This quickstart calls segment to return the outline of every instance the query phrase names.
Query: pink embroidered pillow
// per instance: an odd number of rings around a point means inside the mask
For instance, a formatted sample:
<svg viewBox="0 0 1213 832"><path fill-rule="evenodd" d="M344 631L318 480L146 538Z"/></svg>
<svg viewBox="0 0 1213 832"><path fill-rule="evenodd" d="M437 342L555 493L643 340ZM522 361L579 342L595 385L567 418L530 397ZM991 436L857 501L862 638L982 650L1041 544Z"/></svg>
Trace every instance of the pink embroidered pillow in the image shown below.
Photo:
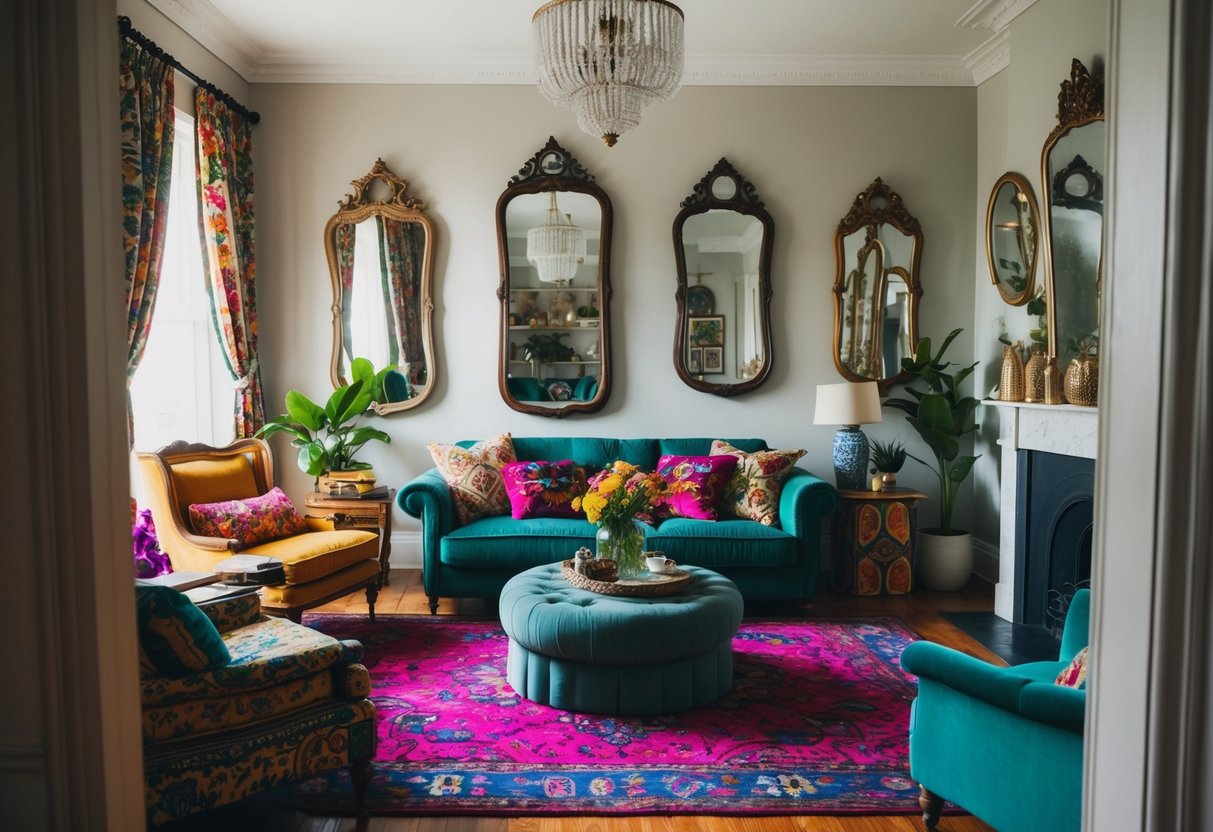
<svg viewBox="0 0 1213 832"><path fill-rule="evenodd" d="M290 499L280 488L274 487L264 495L252 498L190 505L188 511L191 525L195 533L203 536L236 539L242 548L273 539L307 531L307 524Z"/></svg>
<svg viewBox="0 0 1213 832"><path fill-rule="evenodd" d="M552 461L523 461L508 463L502 467L501 472L511 509L511 516L515 519L542 517L583 518L585 513L573 509L571 500L585 489L585 471L570 460Z"/></svg>
<svg viewBox="0 0 1213 832"><path fill-rule="evenodd" d="M1055 680L1056 684L1079 689L1085 688L1085 682L1087 674L1088 647L1083 647L1071 661L1058 675Z"/></svg>
<svg viewBox="0 0 1213 832"><path fill-rule="evenodd" d="M661 503L668 509L671 516L715 521L718 516L718 505L724 492L724 488L737 465L737 458L728 455L708 456L686 456L664 455L658 461L657 471L669 485L671 494L661 498Z"/></svg>
<svg viewBox="0 0 1213 832"><path fill-rule="evenodd" d="M510 433L506 433L497 437L479 442L467 449L455 445L431 443L427 446L438 470L448 486L461 524L467 524L482 517L503 515L510 512L510 504L500 470L508 463L517 461Z"/></svg>
<svg viewBox="0 0 1213 832"><path fill-rule="evenodd" d="M722 440L713 440L710 450L711 456L729 455L738 459L737 468L725 486L724 498L721 504L721 516L751 519L768 526L778 526L778 508L783 485L797 461L805 454L804 450L785 451L771 450L746 453Z"/></svg>

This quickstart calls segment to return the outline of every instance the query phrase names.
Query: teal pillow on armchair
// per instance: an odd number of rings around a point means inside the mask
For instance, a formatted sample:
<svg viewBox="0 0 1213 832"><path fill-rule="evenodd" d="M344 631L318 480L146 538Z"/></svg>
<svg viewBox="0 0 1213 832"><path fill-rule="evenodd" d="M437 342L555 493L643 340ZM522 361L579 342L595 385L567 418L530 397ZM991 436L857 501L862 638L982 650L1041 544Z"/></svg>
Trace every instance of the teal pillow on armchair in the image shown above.
<svg viewBox="0 0 1213 832"><path fill-rule="evenodd" d="M137 586L136 607L140 645L158 673L164 676L183 676L221 666L230 662L231 656L219 632L210 618L182 593L166 586Z"/></svg>

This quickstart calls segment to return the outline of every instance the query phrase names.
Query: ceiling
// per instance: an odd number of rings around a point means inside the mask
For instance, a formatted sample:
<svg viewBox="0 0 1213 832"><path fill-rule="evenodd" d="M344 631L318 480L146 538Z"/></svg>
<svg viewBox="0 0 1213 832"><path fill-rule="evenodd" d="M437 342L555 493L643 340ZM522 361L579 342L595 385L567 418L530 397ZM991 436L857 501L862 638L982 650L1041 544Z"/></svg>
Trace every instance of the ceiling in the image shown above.
<svg viewBox="0 0 1213 832"><path fill-rule="evenodd" d="M338 4L325 0L147 0L250 82L439 83L532 84L530 20L542 0L346 0ZM1005 24L1035 0L680 0L685 16L686 84L769 85L904 85L971 86L989 76L985 67L1005 43Z"/></svg>

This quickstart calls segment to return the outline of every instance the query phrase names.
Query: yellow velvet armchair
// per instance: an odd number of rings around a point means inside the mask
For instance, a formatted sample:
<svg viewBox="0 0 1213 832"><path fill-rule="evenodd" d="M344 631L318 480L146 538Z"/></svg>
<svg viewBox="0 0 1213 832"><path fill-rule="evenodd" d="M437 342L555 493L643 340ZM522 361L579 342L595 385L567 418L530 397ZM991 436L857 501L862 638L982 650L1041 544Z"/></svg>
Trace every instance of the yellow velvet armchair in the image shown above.
<svg viewBox="0 0 1213 832"><path fill-rule="evenodd" d="M262 588L261 610L299 622L303 611L364 587L371 621L380 583L379 535L365 530L336 530L329 521L307 516L308 531L241 548L238 540L195 534L189 519L189 505L251 498L266 494L274 485L272 452L262 439L244 439L222 448L178 441L155 452L138 452L138 462L161 548L176 571L212 572L217 563L237 553L275 557L284 563L286 584Z"/></svg>

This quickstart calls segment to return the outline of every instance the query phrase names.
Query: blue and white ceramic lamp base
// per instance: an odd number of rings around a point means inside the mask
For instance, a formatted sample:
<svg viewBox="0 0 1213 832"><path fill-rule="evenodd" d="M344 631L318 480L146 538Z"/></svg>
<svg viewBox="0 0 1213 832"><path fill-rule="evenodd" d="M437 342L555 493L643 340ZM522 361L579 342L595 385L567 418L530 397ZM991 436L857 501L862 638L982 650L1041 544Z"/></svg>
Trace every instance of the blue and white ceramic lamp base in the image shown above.
<svg viewBox="0 0 1213 832"><path fill-rule="evenodd" d="M833 441L833 461L837 487L843 490L866 490L868 479L866 470L869 457L869 445L867 437L858 426L844 426L835 433Z"/></svg>

